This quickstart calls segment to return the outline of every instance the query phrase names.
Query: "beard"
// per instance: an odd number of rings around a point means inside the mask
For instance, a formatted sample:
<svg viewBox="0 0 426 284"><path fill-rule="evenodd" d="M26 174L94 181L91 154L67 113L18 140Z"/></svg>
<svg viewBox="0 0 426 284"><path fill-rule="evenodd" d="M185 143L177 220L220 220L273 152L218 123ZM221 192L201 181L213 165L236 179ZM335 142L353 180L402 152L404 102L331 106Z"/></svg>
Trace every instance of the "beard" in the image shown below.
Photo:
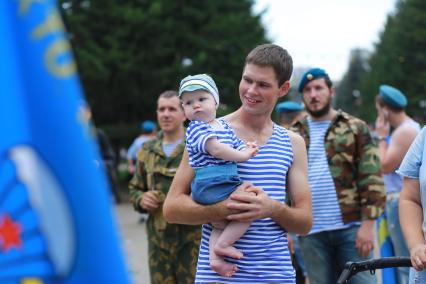
<svg viewBox="0 0 426 284"><path fill-rule="evenodd" d="M305 108L309 115L310 115L315 118L319 118L325 115L330 111L331 105L331 101L328 101L324 107L320 109L316 110L314 110L310 109L308 104L305 103Z"/></svg>

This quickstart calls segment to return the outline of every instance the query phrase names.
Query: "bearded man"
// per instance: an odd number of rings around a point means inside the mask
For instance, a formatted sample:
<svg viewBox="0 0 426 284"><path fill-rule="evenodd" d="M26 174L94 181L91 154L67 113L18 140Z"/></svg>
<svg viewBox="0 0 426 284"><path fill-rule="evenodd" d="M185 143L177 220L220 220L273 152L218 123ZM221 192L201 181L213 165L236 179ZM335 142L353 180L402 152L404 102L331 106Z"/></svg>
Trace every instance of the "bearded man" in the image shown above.
<svg viewBox="0 0 426 284"><path fill-rule="evenodd" d="M314 68L304 74L299 85L299 91L302 95L308 116L295 124L292 130L296 131L304 138L308 152L308 176L312 197L313 226L308 234L299 238L300 246L310 283L335 283L344 267L346 262L366 260L371 257L374 246L374 227L375 221L383 212L386 198L380 167L379 150L365 122L340 110L335 110L331 105L335 90L329 76L324 69ZM351 279L351 283L376 283L376 277L367 271L358 274Z"/></svg>

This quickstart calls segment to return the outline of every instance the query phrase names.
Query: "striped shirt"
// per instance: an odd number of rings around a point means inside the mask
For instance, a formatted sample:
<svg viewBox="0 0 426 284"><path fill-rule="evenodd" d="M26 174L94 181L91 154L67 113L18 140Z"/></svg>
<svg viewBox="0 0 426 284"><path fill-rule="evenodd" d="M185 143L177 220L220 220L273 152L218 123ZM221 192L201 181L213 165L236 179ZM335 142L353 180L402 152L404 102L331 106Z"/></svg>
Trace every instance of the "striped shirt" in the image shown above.
<svg viewBox="0 0 426 284"><path fill-rule="evenodd" d="M220 165L229 163L233 163L233 162L220 159L211 155L206 151L205 146L208 139L213 138L217 138L220 143L227 144L236 149L240 150L246 146L244 145L239 145L239 142L234 132L224 121L216 120L217 123L212 125L202 121L191 121L186 132L186 146L189 156L189 163L192 168L197 169L211 165Z"/></svg>
<svg viewBox="0 0 426 284"><path fill-rule="evenodd" d="M176 147L180 144L181 144L183 139L179 139L175 141L170 143L165 143L163 140L162 145L162 147L163 151L166 156L166 157L170 157L174 151Z"/></svg>
<svg viewBox="0 0 426 284"><path fill-rule="evenodd" d="M333 179L331 175L326 155L324 144L325 135L330 125L331 121L313 121L309 118L310 142L308 153L308 176L312 197L313 225L310 234L318 232L339 229L349 227L344 225L340 208L337 197L336 190Z"/></svg>
<svg viewBox="0 0 426 284"><path fill-rule="evenodd" d="M203 225L201 242L195 283L202 283L216 282L223 283L295 283L295 274L288 249L287 234L283 229L270 218L265 218L254 221L246 232L233 246L242 251L245 256L239 260L226 257L226 261L237 263L238 271L230 278L221 277L210 268L209 261L209 239L212 228L210 224ZM287 132L283 127L274 124L272 135L266 144L260 147L257 155L246 162L238 163L238 174L242 179L262 188L272 198L284 204L285 200L286 176L293 160L293 155L291 142ZM237 138L240 146L245 146L244 142Z"/></svg>

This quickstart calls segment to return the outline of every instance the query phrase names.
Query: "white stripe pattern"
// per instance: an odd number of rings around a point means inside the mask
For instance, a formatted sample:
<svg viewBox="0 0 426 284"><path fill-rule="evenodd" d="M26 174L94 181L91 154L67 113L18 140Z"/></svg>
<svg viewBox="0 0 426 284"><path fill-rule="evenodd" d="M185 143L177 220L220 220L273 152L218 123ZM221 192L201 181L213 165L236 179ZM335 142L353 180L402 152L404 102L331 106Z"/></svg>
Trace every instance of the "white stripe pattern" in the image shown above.
<svg viewBox="0 0 426 284"><path fill-rule="evenodd" d="M228 283L295 283L295 273L291 263L291 257L288 250L287 233L270 218L266 218L254 221L243 237L235 243L235 247L243 252L244 256L241 260L227 259L227 261L237 264L238 270L233 277L229 278L222 277L211 270L209 264L208 241L211 231L210 223L203 225L200 251L197 268L196 283L207 283L211 282ZM263 188L270 197L284 203L285 197L286 175L293 160L292 146L286 129L275 124L273 134L265 145L261 146L258 154L248 161L238 164L238 173L243 180L251 182L255 185ZM244 142L238 139L240 146L244 146Z"/></svg>
<svg viewBox="0 0 426 284"><path fill-rule="evenodd" d="M316 122L309 119L309 128L310 142L308 154L308 176L312 197L313 225L310 234L322 231L339 229L346 227L343 222L340 207L338 203L336 191L333 179L330 172L325 150L325 135L330 125L331 121L320 121Z"/></svg>
<svg viewBox="0 0 426 284"><path fill-rule="evenodd" d="M200 121L191 121L186 132L186 146L189 156L189 163L192 168L196 169L201 168L206 166L227 164L231 162L217 158L207 153L205 148L205 144L209 138L217 138L219 142L230 145L232 148L240 150L246 146L244 145L237 145L239 144L238 140L233 131L226 125L222 125L223 127L213 129L208 123Z"/></svg>

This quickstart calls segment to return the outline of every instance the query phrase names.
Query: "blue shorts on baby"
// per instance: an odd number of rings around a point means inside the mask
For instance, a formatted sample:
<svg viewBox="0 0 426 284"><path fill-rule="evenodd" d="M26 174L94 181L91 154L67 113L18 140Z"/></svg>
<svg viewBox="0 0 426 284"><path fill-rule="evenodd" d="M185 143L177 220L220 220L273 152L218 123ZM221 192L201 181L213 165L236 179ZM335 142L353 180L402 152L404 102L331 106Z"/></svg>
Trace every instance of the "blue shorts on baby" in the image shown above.
<svg viewBox="0 0 426 284"><path fill-rule="evenodd" d="M207 166L203 168L195 169L195 177L191 184L192 199L200 204L207 205L216 203L227 199L232 192L234 192L237 187L243 183L243 182L239 176L236 163L230 163L228 164Z"/></svg>

